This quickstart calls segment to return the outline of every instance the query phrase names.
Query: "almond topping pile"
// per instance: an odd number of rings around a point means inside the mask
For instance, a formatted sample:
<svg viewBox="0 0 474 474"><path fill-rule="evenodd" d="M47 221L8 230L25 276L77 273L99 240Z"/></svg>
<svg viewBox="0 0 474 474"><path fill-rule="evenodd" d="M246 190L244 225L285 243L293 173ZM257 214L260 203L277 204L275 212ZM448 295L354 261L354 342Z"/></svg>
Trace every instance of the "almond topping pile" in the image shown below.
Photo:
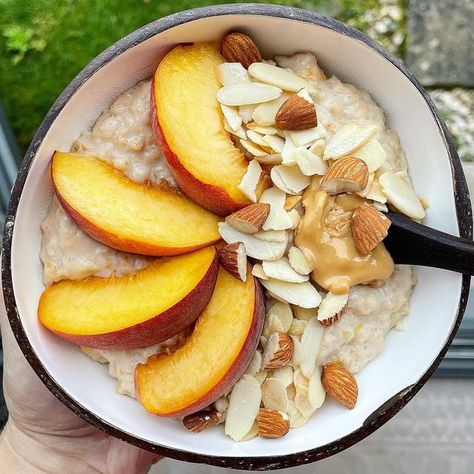
<svg viewBox="0 0 474 474"><path fill-rule="evenodd" d="M229 33L222 40L221 51L226 61L215 68L221 87L217 94L226 130L248 161L247 170L238 188L253 203L227 216L219 225L219 233L227 245L219 251L221 265L242 282L247 279L247 266L266 291L266 316L259 346L245 373L228 394L216 401L212 412L198 413L185 418L184 423L193 432L221 422L225 423L225 433L236 441L245 441L254 437L277 438L287 435L289 429L304 425L323 403L327 394L348 409L354 409L359 390L354 376L337 360L323 365L317 363L324 334L349 313L350 294L335 294L323 291L312 283L311 275L319 263L295 244L295 236L304 214L303 193L313 183L330 195L356 194L361 203L360 207L330 214L336 219L328 230L328 237L352 238L361 258L371 253L387 235L391 221L382 213L390 207L416 219L424 218L424 209L407 176L393 171L389 163L380 128L369 123L331 123L323 107L319 111L317 86L279 62L264 59L250 37L242 33Z"/></svg>

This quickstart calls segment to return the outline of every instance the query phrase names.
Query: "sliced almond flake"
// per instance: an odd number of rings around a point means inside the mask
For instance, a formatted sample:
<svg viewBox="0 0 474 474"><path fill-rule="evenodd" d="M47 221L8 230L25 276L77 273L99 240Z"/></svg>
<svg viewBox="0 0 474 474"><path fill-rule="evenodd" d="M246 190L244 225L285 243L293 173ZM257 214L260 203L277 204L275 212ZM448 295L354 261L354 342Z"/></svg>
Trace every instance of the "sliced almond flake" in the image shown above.
<svg viewBox="0 0 474 474"><path fill-rule="evenodd" d="M308 380L312 375L314 371L317 357L320 349L324 332L324 328L315 317L307 322L301 340L305 353L305 358L300 366L301 372Z"/></svg>
<svg viewBox="0 0 474 474"><path fill-rule="evenodd" d="M267 343L263 344L264 349L265 348L271 335L276 332L283 332L283 325L279 318L275 314L270 313L266 317L262 334L265 338Z"/></svg>
<svg viewBox="0 0 474 474"><path fill-rule="evenodd" d="M299 209L299 208L301 204L302 195L290 195L292 196L287 196L285 202L285 210L290 211L294 209L300 210Z"/></svg>
<svg viewBox="0 0 474 474"><path fill-rule="evenodd" d="M262 171L260 164L255 160L251 160L248 165L247 170L241 181L237 188L247 197L253 202L257 202L256 189L259 182ZM245 140L240 140L242 144Z"/></svg>
<svg viewBox="0 0 474 474"><path fill-rule="evenodd" d="M248 129L250 129L262 135L271 134L276 134L279 130L273 126L262 126L258 124L254 121L253 120L246 124Z"/></svg>
<svg viewBox="0 0 474 474"><path fill-rule="evenodd" d="M223 413L227 412L228 407L229 403L227 396L224 395L219 398L214 402L214 406L217 411L221 413Z"/></svg>
<svg viewBox="0 0 474 474"><path fill-rule="evenodd" d="M348 302L348 293L344 294L335 294L328 292L322 301L318 309L318 315L317 317L318 321L325 325L329 325L338 320L344 312Z"/></svg>
<svg viewBox="0 0 474 474"><path fill-rule="evenodd" d="M279 331L283 332L287 332L291 325L293 318L292 310L288 303L283 303L276 300L270 308L267 313L267 317L271 317L273 315L280 321L281 325Z"/></svg>
<svg viewBox="0 0 474 474"><path fill-rule="evenodd" d="M315 409L310 403L308 395L309 379L302 374L300 370L296 370L294 374L294 384L296 392L295 397L295 406L305 418L308 418L314 413Z"/></svg>
<svg viewBox="0 0 474 474"><path fill-rule="evenodd" d="M314 142L319 139L327 137L327 131L323 124L318 122L318 126L310 129L298 131L293 131L289 132L290 135L293 141L296 146L306 146Z"/></svg>
<svg viewBox="0 0 474 474"><path fill-rule="evenodd" d="M374 208L382 212L388 212L388 208L385 204L378 202L373 202L372 205Z"/></svg>
<svg viewBox="0 0 474 474"><path fill-rule="evenodd" d="M280 137L276 135L266 135L264 136L263 137L263 142L268 146L272 148L275 152L280 153L283 151L285 140Z"/></svg>
<svg viewBox="0 0 474 474"><path fill-rule="evenodd" d="M322 405L325 399L326 393L321 381L321 370L317 367L313 373L310 379L308 387L308 398L311 405L314 409L319 409Z"/></svg>
<svg viewBox="0 0 474 474"><path fill-rule="evenodd" d="M402 170L395 172L395 175L403 179L407 179L409 177L408 174L407 170Z"/></svg>
<svg viewBox="0 0 474 474"><path fill-rule="evenodd" d="M254 355L246 370L245 369L245 374L247 374L251 376L255 376L260 370L261 366L262 356L261 352L257 350L258 351L255 351Z"/></svg>
<svg viewBox="0 0 474 474"><path fill-rule="evenodd" d="M293 194L290 189L286 186L281 177L277 171L274 171L275 167L273 167L270 173L271 178L274 185L278 188L284 192L288 194Z"/></svg>
<svg viewBox="0 0 474 474"><path fill-rule="evenodd" d="M278 154L270 154L259 156L255 156L255 159L260 163L267 166L271 166L279 164L281 164L282 160L281 155L277 153Z"/></svg>
<svg viewBox="0 0 474 474"><path fill-rule="evenodd" d="M278 174L284 184L285 188L290 190L290 194L298 194L302 192L310 183L310 178L304 175L301 171L298 166L292 166L278 165L273 167L271 171L271 177L274 182L274 175Z"/></svg>
<svg viewBox="0 0 474 474"><path fill-rule="evenodd" d="M316 317L317 312L316 309L307 309L296 306L295 305L293 309L294 313L294 317L297 319L301 320L308 321L313 318Z"/></svg>
<svg viewBox="0 0 474 474"><path fill-rule="evenodd" d="M334 122L332 116L325 107L318 103L317 108L317 113L318 123L322 123L326 128L331 128L331 127Z"/></svg>
<svg viewBox="0 0 474 474"><path fill-rule="evenodd" d="M288 406L288 397L286 387L284 383L280 380L272 377L268 377L262 385L262 401L265 408L270 409L274 409L282 412L287 414Z"/></svg>
<svg viewBox="0 0 474 474"><path fill-rule="evenodd" d="M247 135L248 139L252 141L254 143L260 146L264 146L265 147L269 145L263 140L263 135L260 134L251 129L250 129L248 130L247 131Z"/></svg>
<svg viewBox="0 0 474 474"><path fill-rule="evenodd" d="M268 372L266 371L259 371L255 376L255 378L261 386L263 384L266 379Z"/></svg>
<svg viewBox="0 0 474 474"><path fill-rule="evenodd" d="M301 283L291 283L270 278L266 281L262 280L262 285L277 299L281 301L307 308L315 308L321 303L321 297L318 292L310 282L308 281Z"/></svg>
<svg viewBox="0 0 474 474"><path fill-rule="evenodd" d="M259 263L255 264L254 264L252 268L252 275L260 279L266 280L267 278L268 280L268 276L264 273L262 265Z"/></svg>
<svg viewBox="0 0 474 474"><path fill-rule="evenodd" d="M304 147L299 147L291 152L294 158L302 173L306 176L311 176L318 175L323 176L326 172L328 168L327 162L317 155L313 153Z"/></svg>
<svg viewBox="0 0 474 474"><path fill-rule="evenodd" d="M300 97L304 99L309 102L309 103L314 104L314 102L307 88L302 88L304 89L299 90L297 94Z"/></svg>
<svg viewBox="0 0 474 474"><path fill-rule="evenodd" d="M290 428L293 429L299 428L303 426L308 422L311 417L311 415L307 417L305 417L298 409L297 412L294 416L290 416L289 418L290 424Z"/></svg>
<svg viewBox="0 0 474 474"><path fill-rule="evenodd" d="M387 172L379 177L379 182L389 202L393 204L397 209L413 219L423 219L425 216L425 212L422 205L411 184L401 178L395 174L390 172Z"/></svg>
<svg viewBox="0 0 474 474"><path fill-rule="evenodd" d="M282 257L281 259L271 262L263 262L262 266L265 273L269 278L273 278L278 280L297 283L301 283L309 280L309 276L305 276L301 275L294 270L290 265L287 257Z"/></svg>
<svg viewBox="0 0 474 474"><path fill-rule="evenodd" d="M291 229L294 230L298 227L299 223L300 223L301 217L298 211L299 210L293 209L292 210L288 212L288 216L289 216L292 222L292 224Z"/></svg>
<svg viewBox="0 0 474 474"><path fill-rule="evenodd" d="M239 129L235 130L232 129L227 122L228 121L225 121L224 126L225 130L233 135L234 135L241 139L242 140L246 140L247 138L247 136L245 131L241 126Z"/></svg>
<svg viewBox="0 0 474 474"><path fill-rule="evenodd" d="M268 155L268 153L258 146L250 141L241 139L240 142L243 147L250 153L254 156L263 156ZM247 135L249 132L248 130Z"/></svg>
<svg viewBox="0 0 474 474"><path fill-rule="evenodd" d="M294 246L289 249L288 254L289 262L293 269L299 273L303 275L307 275L312 272L314 268L311 264L307 259L302 251L298 247Z"/></svg>
<svg viewBox="0 0 474 474"><path fill-rule="evenodd" d="M347 124L341 126L331 138L327 144L324 153L324 159L337 159L346 156L350 154L369 141L370 138L374 135L377 130L377 126L359 126L357 125Z"/></svg>
<svg viewBox="0 0 474 474"><path fill-rule="evenodd" d="M298 410L294 404L294 399L296 395L296 390L292 381L291 384L287 387L288 403L288 414L291 416L295 416L298 412L299 414Z"/></svg>
<svg viewBox="0 0 474 474"><path fill-rule="evenodd" d="M229 398L229 405L225 425L225 434L229 436L235 441L242 440L246 434L250 431L258 413L261 401L261 390L259 382L255 378L248 375L244 374L238 382L234 386Z"/></svg>
<svg viewBox="0 0 474 474"><path fill-rule="evenodd" d="M292 165L296 164L296 157L293 156L292 152L297 148L291 137L290 133L287 131L284 132L285 139L283 147L281 153L282 159L282 163L286 165Z"/></svg>
<svg viewBox="0 0 474 474"><path fill-rule="evenodd" d="M263 231L260 231L252 235L256 238L268 242L283 243L288 244L288 233L284 230L267 230Z"/></svg>
<svg viewBox="0 0 474 474"><path fill-rule="evenodd" d="M216 76L219 82L224 86L250 83L251 81L250 77L246 69L242 65L241 63L223 63L216 66L215 69Z"/></svg>
<svg viewBox="0 0 474 474"><path fill-rule="evenodd" d="M362 197L367 197L367 195L370 191L372 187L374 180L374 175L373 173L369 174L369 175L366 187L361 191L356 193L357 194Z"/></svg>
<svg viewBox="0 0 474 474"><path fill-rule="evenodd" d="M221 104L221 109L225 118L226 121L230 128L234 131L236 131L240 129L242 124L242 119L237 110L237 109Z"/></svg>
<svg viewBox="0 0 474 474"><path fill-rule="evenodd" d="M429 209L430 207L430 203L429 199L425 196L418 196L420 202L425 210Z"/></svg>
<svg viewBox="0 0 474 474"><path fill-rule="evenodd" d="M382 190L382 188L380 184L377 180L374 180L371 187L369 192L367 193L365 197L381 204L385 204L387 201L387 197Z"/></svg>
<svg viewBox="0 0 474 474"><path fill-rule="evenodd" d="M325 146L326 146L326 142L325 139L321 138L319 139L318 139L313 143L309 149L309 151L313 153L317 156L321 158L323 158Z"/></svg>
<svg viewBox="0 0 474 474"><path fill-rule="evenodd" d="M307 321L295 319L293 319L292 323L288 332L289 335L298 337L299 338L301 337L303 333L307 323ZM301 363L305 360L301 361L299 362Z"/></svg>
<svg viewBox="0 0 474 474"><path fill-rule="evenodd" d="M294 345L294 350L293 354L292 363L295 366L299 366L304 360L305 355L303 346L302 345L298 337L294 335L291 335Z"/></svg>
<svg viewBox="0 0 474 474"><path fill-rule="evenodd" d="M375 139L370 139L367 143L356 150L351 155L363 160L367 165L369 173L372 173L382 166L386 159L386 153L384 149L379 142Z"/></svg>
<svg viewBox="0 0 474 474"><path fill-rule="evenodd" d="M275 124L275 118L278 111L282 104L292 96L287 93L283 93L280 97L272 101L266 102L258 105L253 112L252 118L258 125L263 126L270 126Z"/></svg>
<svg viewBox="0 0 474 474"><path fill-rule="evenodd" d="M252 116L257 106L256 104L251 104L249 105L243 105L239 106L239 113L242 118L244 123L248 123L252 120Z"/></svg>
<svg viewBox="0 0 474 474"><path fill-rule="evenodd" d="M290 386L293 382L293 368L290 366L286 366L272 370L271 377L280 380L286 388Z"/></svg>
<svg viewBox="0 0 474 474"><path fill-rule="evenodd" d="M256 124L253 122L254 125L251 127L249 127L250 124L246 125L254 131L263 135L274 135L278 134L278 129L275 128L270 126L260 126Z"/></svg>
<svg viewBox="0 0 474 474"><path fill-rule="evenodd" d="M263 230L282 230L289 229L292 225L291 219L288 214L284 209L286 194L281 190L275 187L273 187L265 190L260 198L259 202L269 204L270 206L270 211L266 220L263 225Z"/></svg>
<svg viewBox="0 0 474 474"><path fill-rule="evenodd" d="M303 79L293 72L282 68L261 62L254 63L249 66L248 71L251 76L261 82L275 86L287 91L292 91L296 92L305 87L308 83Z"/></svg>
<svg viewBox="0 0 474 474"><path fill-rule="evenodd" d="M258 436L259 433L258 424L257 420L255 420L250 430L249 431L240 441L243 442L249 441L253 439Z"/></svg>
<svg viewBox="0 0 474 474"><path fill-rule="evenodd" d="M272 242L263 240L254 236L257 234L247 234L238 231L225 222L220 222L218 225L219 232L222 238L228 243L243 242L247 255L247 256L261 260L277 260L284 255L287 245L287 240L283 242Z"/></svg>
<svg viewBox="0 0 474 474"><path fill-rule="evenodd" d="M281 95L282 91L280 88L265 84L253 83L247 84L238 84L225 86L218 90L217 95L217 99L219 103L230 106L236 106L263 103L277 98Z"/></svg>

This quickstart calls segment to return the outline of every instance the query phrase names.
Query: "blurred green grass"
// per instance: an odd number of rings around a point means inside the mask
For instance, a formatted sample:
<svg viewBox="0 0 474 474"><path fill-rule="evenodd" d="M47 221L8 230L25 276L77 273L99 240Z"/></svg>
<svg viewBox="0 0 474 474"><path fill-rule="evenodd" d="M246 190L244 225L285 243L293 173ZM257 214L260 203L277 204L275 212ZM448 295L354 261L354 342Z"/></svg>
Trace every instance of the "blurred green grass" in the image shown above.
<svg viewBox="0 0 474 474"><path fill-rule="evenodd" d="M88 62L105 48L137 28L158 18L186 9L225 2L202 0L0 0L0 96L22 151L26 149L42 119L58 95L71 80ZM394 1L358 0L289 0L277 1L267 0L267 3L276 3L304 8L333 16L363 29L368 29L370 16L363 16L369 11L378 11L385 4ZM393 0L399 4L407 0Z"/></svg>

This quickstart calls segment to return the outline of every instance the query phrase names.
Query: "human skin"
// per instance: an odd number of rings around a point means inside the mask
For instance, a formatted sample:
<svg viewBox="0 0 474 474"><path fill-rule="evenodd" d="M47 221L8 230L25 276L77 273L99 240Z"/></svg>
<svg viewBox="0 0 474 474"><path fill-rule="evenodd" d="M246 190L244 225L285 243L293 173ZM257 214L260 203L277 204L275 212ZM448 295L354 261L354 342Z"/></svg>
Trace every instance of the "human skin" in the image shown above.
<svg viewBox="0 0 474 474"><path fill-rule="evenodd" d="M47 473L93 474L97 473L112 474L143 474L148 472L152 464L161 457L127 444L93 427L78 417L55 398L41 382L29 365L20 350L8 324L2 295L0 299L0 322L4 355L4 391L10 417L0 437L0 474L29 474L38 472Z"/></svg>

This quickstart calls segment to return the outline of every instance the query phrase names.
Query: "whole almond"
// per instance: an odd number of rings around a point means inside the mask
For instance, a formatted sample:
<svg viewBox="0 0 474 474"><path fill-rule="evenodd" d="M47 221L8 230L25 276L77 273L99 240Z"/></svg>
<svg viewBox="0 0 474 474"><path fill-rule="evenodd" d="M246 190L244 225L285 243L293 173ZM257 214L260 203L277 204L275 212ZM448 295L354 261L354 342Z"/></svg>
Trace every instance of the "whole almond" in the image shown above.
<svg viewBox="0 0 474 474"><path fill-rule="evenodd" d="M262 61L262 58L257 46L249 36L245 34L237 32L226 34L221 42L221 52L227 62L240 62L244 68L248 68L253 63Z"/></svg>
<svg viewBox="0 0 474 474"><path fill-rule="evenodd" d="M219 250L219 260L222 267L233 276L241 281L245 282L247 277L247 259L244 244L240 242L236 242L225 246Z"/></svg>
<svg viewBox="0 0 474 474"><path fill-rule="evenodd" d="M353 409L357 401L358 393L358 388L356 380L350 372L349 373L342 363L337 361L338 362L330 362L323 367L322 376L322 383L327 393L344 406L349 409Z"/></svg>
<svg viewBox="0 0 474 474"><path fill-rule="evenodd" d="M359 253L366 255L372 251L387 235L391 222L383 213L368 205L364 205L357 208L354 212L351 221L351 227L352 233L356 247Z"/></svg>
<svg viewBox="0 0 474 474"><path fill-rule="evenodd" d="M352 157L346 157L337 160L330 166L320 183L320 189L329 193L330 194L336 194L348 192L359 192L366 188L369 176L368 169L366 163L358 158Z"/></svg>
<svg viewBox="0 0 474 474"><path fill-rule="evenodd" d="M265 203L255 203L241 209L226 217L226 222L233 227L238 230L245 233L252 234L261 230L264 223L267 218L270 211L270 205Z"/></svg>
<svg viewBox="0 0 474 474"><path fill-rule="evenodd" d="M277 410L262 408L260 408L257 416L258 430L259 436L263 438L278 438L287 434L290 426L288 417L283 413Z"/></svg>
<svg viewBox="0 0 474 474"><path fill-rule="evenodd" d="M275 117L276 126L282 130L304 130L316 127L317 125L317 117L315 105L309 102L303 98L297 95L295 95L282 104Z"/></svg>
<svg viewBox="0 0 474 474"><path fill-rule="evenodd" d="M187 430L192 432L197 433L214 426L218 424L222 418L222 413L215 410L204 410L188 415L183 418L183 423Z"/></svg>
<svg viewBox="0 0 474 474"><path fill-rule="evenodd" d="M294 341L289 335L284 332L273 332L269 338L265 347L262 359L262 370L276 369L290 364L293 356L294 348Z"/></svg>

